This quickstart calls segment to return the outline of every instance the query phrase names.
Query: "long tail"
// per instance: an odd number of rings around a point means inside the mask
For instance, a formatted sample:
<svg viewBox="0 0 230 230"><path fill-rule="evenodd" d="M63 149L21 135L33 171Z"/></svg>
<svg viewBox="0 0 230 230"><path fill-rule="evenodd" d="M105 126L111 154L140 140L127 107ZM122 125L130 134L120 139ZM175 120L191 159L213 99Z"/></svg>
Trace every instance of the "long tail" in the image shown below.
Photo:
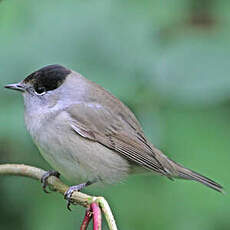
<svg viewBox="0 0 230 230"><path fill-rule="evenodd" d="M212 180L198 173L186 168L179 164L169 159L169 160L176 172L174 173L176 173L175 177L185 179L197 181L219 192L223 192L223 187L219 184Z"/></svg>
<svg viewBox="0 0 230 230"><path fill-rule="evenodd" d="M170 179L175 178L180 178L190 180L197 181L219 192L223 192L223 187L219 184L212 180L202 175L191 170L186 168L170 159L163 154L160 150L154 147L153 147L155 155L156 153L157 158L161 164L164 168L167 173L168 174L163 174L166 176Z"/></svg>

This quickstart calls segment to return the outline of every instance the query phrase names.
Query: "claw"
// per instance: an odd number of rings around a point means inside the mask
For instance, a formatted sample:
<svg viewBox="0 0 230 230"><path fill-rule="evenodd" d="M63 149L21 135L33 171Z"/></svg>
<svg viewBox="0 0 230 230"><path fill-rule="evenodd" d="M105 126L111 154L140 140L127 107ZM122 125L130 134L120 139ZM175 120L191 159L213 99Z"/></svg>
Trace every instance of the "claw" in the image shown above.
<svg viewBox="0 0 230 230"><path fill-rule="evenodd" d="M68 199L67 201L67 209L70 211L72 211L70 207L71 205L71 203Z"/></svg>
<svg viewBox="0 0 230 230"><path fill-rule="evenodd" d="M87 186L93 183L91 182L88 181L88 182L73 186L72 186L66 191L64 195L64 199L68 200L67 201L67 208L70 212L71 211L71 207L70 209L71 204L71 200L73 192L78 191L78 192L80 191Z"/></svg>
<svg viewBox="0 0 230 230"><path fill-rule="evenodd" d="M43 190L45 193L49 193L46 189L47 185L48 185L47 181L50 176L54 176L58 178L60 177L60 173L56 171L51 170L49 171L48 171L42 176L41 181Z"/></svg>

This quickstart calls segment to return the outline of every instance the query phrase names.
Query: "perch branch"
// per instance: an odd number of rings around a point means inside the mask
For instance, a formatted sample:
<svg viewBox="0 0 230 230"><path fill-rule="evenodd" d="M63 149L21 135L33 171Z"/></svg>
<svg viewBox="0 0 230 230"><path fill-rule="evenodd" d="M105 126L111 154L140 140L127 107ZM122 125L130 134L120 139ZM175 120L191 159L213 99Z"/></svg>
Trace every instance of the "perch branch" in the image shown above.
<svg viewBox="0 0 230 230"><path fill-rule="evenodd" d="M92 218L92 212L90 208L87 208L85 214L85 216L83 220L82 224L80 228L80 230L86 230L90 221Z"/></svg>
<svg viewBox="0 0 230 230"><path fill-rule="evenodd" d="M109 206L106 200L102 197L98 197L92 196L79 192L75 191L72 195L71 200L73 204L77 204L87 208L93 207L91 205L93 204L94 211L96 209L100 217L100 211L98 211L96 206L92 203L97 203L101 209L103 213L104 214L110 230L117 230L116 224L113 215ZM32 178L40 181L42 176L47 172L43 170L42 169L26 165L20 164L0 164L0 175L9 175L22 176ZM66 185L59 179L53 176L52 176L48 178L48 185L63 195L65 194L69 187Z"/></svg>

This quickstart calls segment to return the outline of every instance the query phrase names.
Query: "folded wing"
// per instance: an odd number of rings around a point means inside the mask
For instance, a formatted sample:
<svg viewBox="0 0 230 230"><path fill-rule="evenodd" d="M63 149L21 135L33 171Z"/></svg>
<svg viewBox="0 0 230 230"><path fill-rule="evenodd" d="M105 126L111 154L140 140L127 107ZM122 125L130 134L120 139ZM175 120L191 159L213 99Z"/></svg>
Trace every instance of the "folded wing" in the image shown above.
<svg viewBox="0 0 230 230"><path fill-rule="evenodd" d="M117 111L116 113L112 113L109 109L97 103L79 103L73 105L69 107L67 111L72 120L70 125L75 132L83 137L99 143L115 151L120 154L127 159L145 168L167 176L169 176L167 172L158 160L150 144L146 139L137 120L135 119L134 115L130 116L130 114L125 114L118 110L114 109L113 111Z"/></svg>

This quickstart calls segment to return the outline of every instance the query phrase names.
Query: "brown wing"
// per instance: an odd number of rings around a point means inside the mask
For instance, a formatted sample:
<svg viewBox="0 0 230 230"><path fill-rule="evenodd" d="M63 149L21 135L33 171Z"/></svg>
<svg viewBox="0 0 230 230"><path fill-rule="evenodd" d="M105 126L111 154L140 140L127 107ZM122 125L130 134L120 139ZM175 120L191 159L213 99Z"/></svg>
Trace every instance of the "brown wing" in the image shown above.
<svg viewBox="0 0 230 230"><path fill-rule="evenodd" d="M73 130L81 136L97 142L119 153L126 158L132 161L141 166L154 171L162 174L167 175L167 173L157 159L151 147L145 137L142 131L138 122L135 118L133 114L124 114L120 112L116 113L111 113L108 109L101 105L96 103L80 103L71 106L67 110L71 118L71 126Z"/></svg>

